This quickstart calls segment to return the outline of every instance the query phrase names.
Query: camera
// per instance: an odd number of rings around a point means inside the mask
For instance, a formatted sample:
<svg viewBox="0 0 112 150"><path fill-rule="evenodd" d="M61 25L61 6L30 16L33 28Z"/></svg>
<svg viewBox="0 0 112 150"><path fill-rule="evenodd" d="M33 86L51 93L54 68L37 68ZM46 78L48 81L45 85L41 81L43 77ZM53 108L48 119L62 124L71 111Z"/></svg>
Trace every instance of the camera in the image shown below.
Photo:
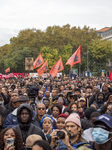
<svg viewBox="0 0 112 150"><path fill-rule="evenodd" d="M29 98L36 98L38 94L39 87L37 86L29 86L28 95Z"/></svg>
<svg viewBox="0 0 112 150"><path fill-rule="evenodd" d="M62 131L57 131L57 137L60 139L64 139L65 137L65 133Z"/></svg>

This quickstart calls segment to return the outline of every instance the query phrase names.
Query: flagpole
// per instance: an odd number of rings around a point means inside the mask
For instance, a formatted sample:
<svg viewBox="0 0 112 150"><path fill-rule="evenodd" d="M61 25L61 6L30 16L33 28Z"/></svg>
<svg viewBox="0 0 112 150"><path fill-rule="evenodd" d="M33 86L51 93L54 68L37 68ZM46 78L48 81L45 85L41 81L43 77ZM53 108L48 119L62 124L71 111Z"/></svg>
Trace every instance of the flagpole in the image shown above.
<svg viewBox="0 0 112 150"><path fill-rule="evenodd" d="M79 62L79 76L80 78L81 70L81 66Z"/></svg>

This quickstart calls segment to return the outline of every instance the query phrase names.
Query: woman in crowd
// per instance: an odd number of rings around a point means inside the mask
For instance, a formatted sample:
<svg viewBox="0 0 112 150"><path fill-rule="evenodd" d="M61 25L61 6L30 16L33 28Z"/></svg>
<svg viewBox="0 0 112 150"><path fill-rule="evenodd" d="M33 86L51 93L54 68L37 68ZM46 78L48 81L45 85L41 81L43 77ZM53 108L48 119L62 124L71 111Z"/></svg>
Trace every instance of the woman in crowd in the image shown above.
<svg viewBox="0 0 112 150"><path fill-rule="evenodd" d="M12 128L6 128L1 132L0 137L0 150L24 150L23 142L20 135L17 130L15 130ZM14 140L14 144L11 145L7 147L7 139L11 139Z"/></svg>
<svg viewBox="0 0 112 150"><path fill-rule="evenodd" d="M52 108L51 107L52 115L55 119L56 122L57 120L57 116L61 114L62 110L62 109L60 105L56 103L57 104L54 104Z"/></svg>
<svg viewBox="0 0 112 150"><path fill-rule="evenodd" d="M65 121L68 116L65 114L60 114L57 118L57 129L62 130L60 129L65 129Z"/></svg>
<svg viewBox="0 0 112 150"><path fill-rule="evenodd" d="M73 111L77 112L77 102L73 102L69 104L69 109Z"/></svg>
<svg viewBox="0 0 112 150"><path fill-rule="evenodd" d="M47 141L50 141L50 135L52 132L54 128L55 130L54 124L54 120L52 116L46 114L41 120L40 125L43 130L41 131L43 131Z"/></svg>

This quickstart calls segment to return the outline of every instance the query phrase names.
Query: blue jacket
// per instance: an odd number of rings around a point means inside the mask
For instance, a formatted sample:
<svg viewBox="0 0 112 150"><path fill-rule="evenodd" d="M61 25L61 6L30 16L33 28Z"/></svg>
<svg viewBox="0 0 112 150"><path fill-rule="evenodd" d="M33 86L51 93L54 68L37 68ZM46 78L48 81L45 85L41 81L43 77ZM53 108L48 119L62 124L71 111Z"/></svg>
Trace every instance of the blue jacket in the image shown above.
<svg viewBox="0 0 112 150"><path fill-rule="evenodd" d="M86 144L90 144L87 142L80 142L82 143L72 144L71 145L74 149L75 150L80 146ZM60 142L61 146L58 148L56 149L58 150L68 150L68 147L67 149L66 144L65 146L61 140L57 140Z"/></svg>
<svg viewBox="0 0 112 150"><path fill-rule="evenodd" d="M16 108L13 112L9 113L3 125L4 128L11 128L17 125L18 125L17 113L17 109L19 108ZM34 111L33 111L32 124L35 119L36 112Z"/></svg>

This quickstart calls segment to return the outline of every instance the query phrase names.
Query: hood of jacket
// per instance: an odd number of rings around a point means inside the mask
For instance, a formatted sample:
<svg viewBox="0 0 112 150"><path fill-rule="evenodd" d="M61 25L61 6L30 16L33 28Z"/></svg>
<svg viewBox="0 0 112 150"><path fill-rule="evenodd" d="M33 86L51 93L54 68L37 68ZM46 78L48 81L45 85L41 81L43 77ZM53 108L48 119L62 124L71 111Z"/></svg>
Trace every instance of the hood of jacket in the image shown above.
<svg viewBox="0 0 112 150"><path fill-rule="evenodd" d="M33 115L33 110L31 106L27 104L23 104L19 106L17 110L17 118L19 123L23 123L22 122L20 118L21 111L24 109L27 109L28 110L30 115L28 123L31 123Z"/></svg>
<svg viewBox="0 0 112 150"><path fill-rule="evenodd" d="M105 94L103 92L99 92L96 97L96 101L98 101L98 97L101 93L103 96L103 100L102 101L104 104L105 100Z"/></svg>

